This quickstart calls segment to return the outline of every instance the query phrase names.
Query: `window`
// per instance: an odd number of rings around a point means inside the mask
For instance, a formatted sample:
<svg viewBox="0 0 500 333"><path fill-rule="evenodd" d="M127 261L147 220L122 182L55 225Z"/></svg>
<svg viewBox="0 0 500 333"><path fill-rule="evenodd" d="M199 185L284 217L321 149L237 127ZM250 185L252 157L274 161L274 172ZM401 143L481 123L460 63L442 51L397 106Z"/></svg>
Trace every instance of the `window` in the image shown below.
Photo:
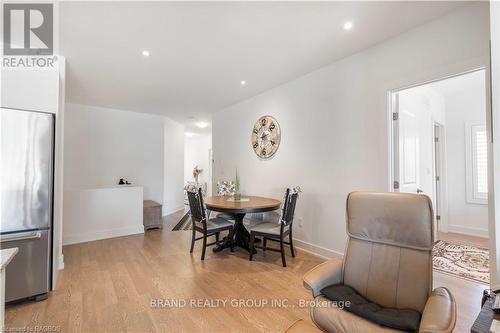
<svg viewBox="0 0 500 333"><path fill-rule="evenodd" d="M483 204L487 204L488 194L488 177L487 134L485 125L479 124L466 124L466 156L467 200L470 203Z"/></svg>

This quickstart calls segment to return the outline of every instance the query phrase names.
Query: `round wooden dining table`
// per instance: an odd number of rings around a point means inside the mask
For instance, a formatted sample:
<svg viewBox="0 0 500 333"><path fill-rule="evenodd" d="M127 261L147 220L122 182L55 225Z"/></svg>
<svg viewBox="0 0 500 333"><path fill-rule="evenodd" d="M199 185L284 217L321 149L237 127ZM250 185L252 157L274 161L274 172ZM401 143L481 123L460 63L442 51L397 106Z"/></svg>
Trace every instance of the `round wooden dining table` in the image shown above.
<svg viewBox="0 0 500 333"><path fill-rule="evenodd" d="M259 213L272 211L280 208L281 202L277 199L254 196L242 196L240 201L234 200L234 196L211 196L205 198L205 204L210 211L215 211L231 215L235 218L234 233L234 245L245 249L249 252L249 233L243 225L243 219L247 213ZM230 247L230 239L226 236L221 245L214 247L212 251L217 252Z"/></svg>

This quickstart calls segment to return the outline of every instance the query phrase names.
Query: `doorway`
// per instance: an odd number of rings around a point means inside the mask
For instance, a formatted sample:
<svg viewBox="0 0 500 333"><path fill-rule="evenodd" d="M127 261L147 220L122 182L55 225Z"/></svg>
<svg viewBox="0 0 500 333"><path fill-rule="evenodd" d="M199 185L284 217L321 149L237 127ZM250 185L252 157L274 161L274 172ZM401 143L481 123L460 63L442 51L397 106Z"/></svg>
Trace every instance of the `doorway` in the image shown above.
<svg viewBox="0 0 500 333"><path fill-rule="evenodd" d="M393 185L391 190L405 193L426 194L432 199L435 216L435 221L441 220L441 202L443 197L439 180L443 177L440 166L445 163L438 159L442 158L440 136L445 126L445 106L442 97L428 85L421 85L397 91L392 93L393 108L392 112L393 140Z"/></svg>
<svg viewBox="0 0 500 333"><path fill-rule="evenodd" d="M437 249L434 264L440 272L459 272L458 278L468 278L476 282L489 283L488 252L488 158L487 148L488 132L486 126L486 71L482 69L435 81L396 90L390 92L391 146L391 178L390 191L427 195L431 199L434 213L434 229ZM461 262L455 267L451 257L484 259L484 264ZM460 251L455 255L449 251ZM471 266L470 271L463 268Z"/></svg>

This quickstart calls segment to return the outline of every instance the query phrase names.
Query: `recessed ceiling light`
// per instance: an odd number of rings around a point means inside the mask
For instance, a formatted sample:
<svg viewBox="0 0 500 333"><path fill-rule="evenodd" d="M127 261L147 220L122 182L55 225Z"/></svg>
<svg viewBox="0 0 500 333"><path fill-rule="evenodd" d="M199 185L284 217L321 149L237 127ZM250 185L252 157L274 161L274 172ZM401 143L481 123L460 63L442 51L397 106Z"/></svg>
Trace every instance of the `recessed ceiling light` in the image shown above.
<svg viewBox="0 0 500 333"><path fill-rule="evenodd" d="M204 122L197 122L195 125L200 128L202 129L207 127L208 125L208 123Z"/></svg>
<svg viewBox="0 0 500 333"><path fill-rule="evenodd" d="M246 85L246 81L244 80L243 80L239 83L242 85Z"/></svg>
<svg viewBox="0 0 500 333"><path fill-rule="evenodd" d="M143 50L142 53L143 56L148 57L150 56L150 52L147 50Z"/></svg>
<svg viewBox="0 0 500 333"><path fill-rule="evenodd" d="M192 137L197 134L190 132L185 132L185 135L188 137Z"/></svg>
<svg viewBox="0 0 500 333"><path fill-rule="evenodd" d="M343 28L346 30L351 30L353 26L353 23L350 21L348 21L344 23Z"/></svg>

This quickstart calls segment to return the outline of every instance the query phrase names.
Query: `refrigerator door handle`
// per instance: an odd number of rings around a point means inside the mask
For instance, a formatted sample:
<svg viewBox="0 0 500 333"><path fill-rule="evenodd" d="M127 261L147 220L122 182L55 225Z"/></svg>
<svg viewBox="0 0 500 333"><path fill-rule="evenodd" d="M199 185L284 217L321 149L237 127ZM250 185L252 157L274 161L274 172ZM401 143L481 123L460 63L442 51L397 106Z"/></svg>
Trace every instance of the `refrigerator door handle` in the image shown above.
<svg viewBox="0 0 500 333"><path fill-rule="evenodd" d="M42 232L38 231L37 232L19 233L7 235L2 235L0 238L0 243L4 243L8 242L24 240L35 239L41 238L41 233Z"/></svg>

